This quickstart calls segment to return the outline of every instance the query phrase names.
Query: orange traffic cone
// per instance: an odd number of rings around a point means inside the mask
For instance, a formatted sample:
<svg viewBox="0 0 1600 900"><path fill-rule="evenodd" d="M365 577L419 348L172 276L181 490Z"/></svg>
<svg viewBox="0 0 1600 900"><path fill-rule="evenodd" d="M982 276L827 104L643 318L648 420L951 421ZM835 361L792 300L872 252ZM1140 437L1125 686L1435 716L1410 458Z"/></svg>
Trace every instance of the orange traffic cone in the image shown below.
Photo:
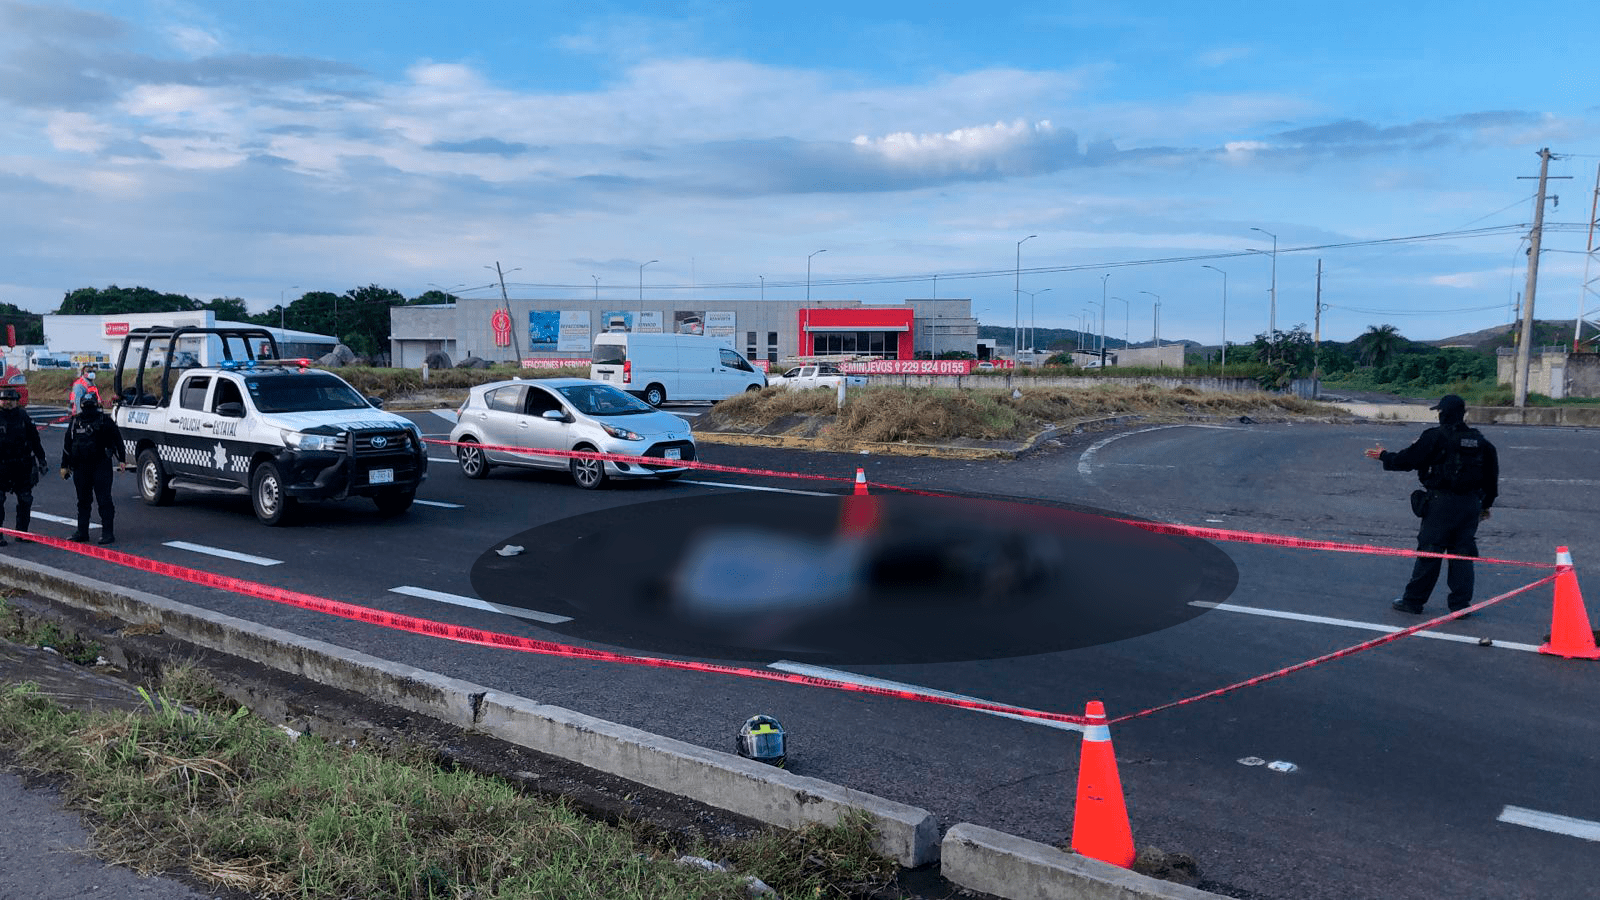
<svg viewBox="0 0 1600 900"><path fill-rule="evenodd" d="M858 467L855 479L853 495L857 496L867 496L869 492L863 468Z"/></svg>
<svg viewBox="0 0 1600 900"><path fill-rule="evenodd" d="M1125 868L1131 867L1136 854L1103 704L1099 701L1089 701L1084 715L1090 720L1083 734L1071 847L1077 853Z"/></svg>
<svg viewBox="0 0 1600 900"><path fill-rule="evenodd" d="M1557 547L1557 574L1554 586L1554 603L1550 640L1539 648L1539 652L1569 658L1600 659L1600 652L1591 629L1572 564L1572 559L1568 547Z"/></svg>

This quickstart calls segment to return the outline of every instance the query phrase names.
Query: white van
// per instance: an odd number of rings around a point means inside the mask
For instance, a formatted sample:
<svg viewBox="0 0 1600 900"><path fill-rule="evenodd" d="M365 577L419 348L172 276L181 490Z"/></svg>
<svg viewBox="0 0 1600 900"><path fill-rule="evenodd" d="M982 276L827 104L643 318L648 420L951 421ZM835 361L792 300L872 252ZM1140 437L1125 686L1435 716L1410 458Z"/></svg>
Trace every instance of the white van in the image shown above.
<svg viewBox="0 0 1600 900"><path fill-rule="evenodd" d="M691 334L607 332L596 336L592 345L590 379L616 385L657 407L666 400L683 401L717 401L744 391L758 390L767 386L767 377L721 339Z"/></svg>

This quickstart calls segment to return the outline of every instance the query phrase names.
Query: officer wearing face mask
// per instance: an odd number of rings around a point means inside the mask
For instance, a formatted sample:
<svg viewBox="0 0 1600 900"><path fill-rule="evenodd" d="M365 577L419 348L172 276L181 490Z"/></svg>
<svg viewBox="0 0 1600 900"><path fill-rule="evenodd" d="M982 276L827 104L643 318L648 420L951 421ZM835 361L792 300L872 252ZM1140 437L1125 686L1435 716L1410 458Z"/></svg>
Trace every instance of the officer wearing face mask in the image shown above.
<svg viewBox="0 0 1600 900"><path fill-rule="evenodd" d="M1367 457L1380 460L1385 471L1416 471L1423 488L1413 495L1413 509L1421 518L1417 550L1472 558L1479 555L1475 538L1479 522L1487 520L1498 493L1499 468L1496 448L1476 429L1465 424L1466 403L1461 397L1450 393L1431 408L1438 411L1439 425L1425 430L1413 444L1400 451L1386 451L1379 445L1364 452ZM1437 557L1418 557L1402 596L1391 604L1396 611L1420 615L1438 579L1442 560ZM1474 566L1470 559L1450 559L1447 574L1449 610L1460 611L1471 605L1474 585Z"/></svg>

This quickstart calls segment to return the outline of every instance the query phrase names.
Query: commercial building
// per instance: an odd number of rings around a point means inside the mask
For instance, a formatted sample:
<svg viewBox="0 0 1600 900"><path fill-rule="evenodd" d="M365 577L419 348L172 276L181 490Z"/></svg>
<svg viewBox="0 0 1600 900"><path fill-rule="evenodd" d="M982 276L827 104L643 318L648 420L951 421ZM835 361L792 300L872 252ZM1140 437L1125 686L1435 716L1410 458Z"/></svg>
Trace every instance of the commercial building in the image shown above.
<svg viewBox="0 0 1600 900"><path fill-rule="evenodd" d="M718 336L754 362L771 364L798 357L821 355L863 355L895 360L928 359L950 351L977 352L977 328L969 299L910 299L899 305L866 305L856 301L784 301L734 300L617 302L613 300L576 300L502 299L462 298L453 304L391 307L391 359L396 367L417 368L433 353L446 353L454 363L471 356L502 364L521 361L526 365L562 365L588 359L593 335L611 330L692 333Z"/></svg>
<svg viewBox="0 0 1600 900"><path fill-rule="evenodd" d="M262 327L273 335L282 358L317 358L331 351L338 341L332 336L266 326L260 326L216 320L214 310L92 315L43 315L44 342L53 356L78 358L115 364L125 336L131 331L152 327ZM211 364L223 358L221 344L213 336L209 341L199 335L180 339L179 352L193 353L200 364Z"/></svg>

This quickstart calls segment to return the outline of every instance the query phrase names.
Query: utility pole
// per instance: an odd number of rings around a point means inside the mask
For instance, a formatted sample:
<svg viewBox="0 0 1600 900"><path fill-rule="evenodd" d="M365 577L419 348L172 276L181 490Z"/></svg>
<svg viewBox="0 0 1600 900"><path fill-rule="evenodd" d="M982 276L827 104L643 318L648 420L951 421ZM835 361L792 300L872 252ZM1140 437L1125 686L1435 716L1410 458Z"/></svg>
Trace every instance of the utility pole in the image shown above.
<svg viewBox="0 0 1600 900"><path fill-rule="evenodd" d="M1312 376L1314 380L1320 378L1320 319L1324 306L1320 300L1321 292L1322 261L1319 257L1317 264L1316 282L1314 328L1314 351Z"/></svg>
<svg viewBox="0 0 1600 900"><path fill-rule="evenodd" d="M503 303L509 317L510 314L509 300L504 278L504 273L501 269L500 264L497 260L495 267L502 292ZM515 324L514 321L510 334L513 350L513 361L520 365L521 356L517 345Z"/></svg>
<svg viewBox="0 0 1600 900"><path fill-rule="evenodd" d="M1542 148L1538 153L1541 163L1532 229L1529 238L1530 245L1519 343L1514 371L1514 406L1525 407L1527 398L1537 275L1541 244L1543 216L1548 178L1548 166L1552 156L1549 148ZM1530 178L1533 176L1519 176L1519 178Z"/></svg>

